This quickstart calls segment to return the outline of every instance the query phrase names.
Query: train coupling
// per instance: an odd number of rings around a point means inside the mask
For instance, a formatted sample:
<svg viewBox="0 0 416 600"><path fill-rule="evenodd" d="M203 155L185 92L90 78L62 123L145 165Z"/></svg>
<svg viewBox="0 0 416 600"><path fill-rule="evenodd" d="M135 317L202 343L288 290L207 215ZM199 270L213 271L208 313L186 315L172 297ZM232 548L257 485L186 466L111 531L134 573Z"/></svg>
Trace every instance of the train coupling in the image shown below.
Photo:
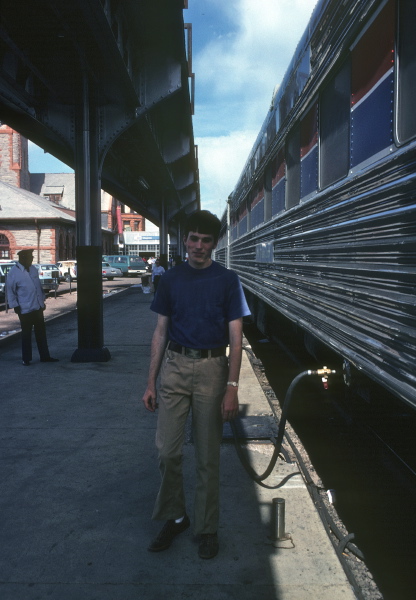
<svg viewBox="0 0 416 600"><path fill-rule="evenodd" d="M335 372L337 371L327 368L325 365L322 369L314 370L308 370L308 374L311 375L318 375L322 376L322 381L324 389L328 389L328 375L337 373Z"/></svg>

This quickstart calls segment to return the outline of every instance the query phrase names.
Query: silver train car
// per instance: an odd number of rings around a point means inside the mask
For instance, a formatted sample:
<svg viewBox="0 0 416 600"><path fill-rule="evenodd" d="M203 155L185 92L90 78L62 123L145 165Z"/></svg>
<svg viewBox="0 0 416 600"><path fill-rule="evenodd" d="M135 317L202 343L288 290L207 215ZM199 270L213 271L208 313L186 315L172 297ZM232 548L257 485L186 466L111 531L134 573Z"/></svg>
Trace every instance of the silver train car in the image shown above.
<svg viewBox="0 0 416 600"><path fill-rule="evenodd" d="M239 273L255 322L264 333L272 335L280 317L302 332L309 346L328 348L343 362L345 382L350 385L353 374L363 374L416 409L416 34L416 3L411 0L319 0L284 78L274 95L267 116L235 188L228 199L215 259Z"/></svg>

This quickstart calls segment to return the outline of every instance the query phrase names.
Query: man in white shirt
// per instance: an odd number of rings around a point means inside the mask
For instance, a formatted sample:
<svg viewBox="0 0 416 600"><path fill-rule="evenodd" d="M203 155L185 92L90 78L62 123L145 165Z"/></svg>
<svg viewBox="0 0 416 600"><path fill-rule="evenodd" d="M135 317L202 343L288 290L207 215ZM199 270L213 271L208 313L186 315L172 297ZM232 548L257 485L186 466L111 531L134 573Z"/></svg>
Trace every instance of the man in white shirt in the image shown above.
<svg viewBox="0 0 416 600"><path fill-rule="evenodd" d="M29 366L32 359L32 344L31 335L34 328L36 340L41 362L56 362L60 359L50 357L47 341L45 324L43 312L45 308L45 296L39 279L38 270L32 265L33 259L33 249L18 251L19 261L9 272L6 284L8 303L18 316L21 324L22 334L22 362L24 366Z"/></svg>
<svg viewBox="0 0 416 600"><path fill-rule="evenodd" d="M154 288L154 293L156 293L159 281L161 276L165 273L165 269L160 264L160 263L159 259L157 259L154 264L152 270L152 281Z"/></svg>

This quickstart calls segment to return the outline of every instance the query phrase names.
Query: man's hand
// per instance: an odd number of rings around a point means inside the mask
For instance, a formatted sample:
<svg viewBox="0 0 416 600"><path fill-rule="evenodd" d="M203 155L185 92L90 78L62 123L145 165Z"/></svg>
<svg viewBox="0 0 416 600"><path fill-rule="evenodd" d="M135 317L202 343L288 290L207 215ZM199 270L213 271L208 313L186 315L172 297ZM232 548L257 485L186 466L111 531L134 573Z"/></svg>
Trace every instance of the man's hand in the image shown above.
<svg viewBox="0 0 416 600"><path fill-rule="evenodd" d="M158 406L157 401L156 382L163 356L167 343L167 336L169 320L169 317L159 314L157 324L152 338L151 351L151 358L149 370L148 383L146 390L143 396L142 400L147 410L154 412Z"/></svg>
<svg viewBox="0 0 416 600"><path fill-rule="evenodd" d="M227 387L222 403L221 408L223 422L228 421L235 419L238 415L239 410L238 395L238 388L230 386Z"/></svg>
<svg viewBox="0 0 416 600"><path fill-rule="evenodd" d="M157 393L155 388L150 386L148 386L143 396L142 400L145 406L145 408L151 412L155 412L156 408L158 407L157 398Z"/></svg>
<svg viewBox="0 0 416 600"><path fill-rule="evenodd" d="M22 314L21 313L21 307L19 306L15 307L14 308L14 312L18 315Z"/></svg>

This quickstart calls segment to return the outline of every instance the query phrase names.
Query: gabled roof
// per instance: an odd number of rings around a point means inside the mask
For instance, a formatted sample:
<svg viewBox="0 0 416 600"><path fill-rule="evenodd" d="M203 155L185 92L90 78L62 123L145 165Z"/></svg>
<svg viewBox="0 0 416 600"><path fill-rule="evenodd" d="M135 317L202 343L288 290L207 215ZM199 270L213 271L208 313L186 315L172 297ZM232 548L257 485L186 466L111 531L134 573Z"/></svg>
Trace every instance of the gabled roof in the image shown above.
<svg viewBox="0 0 416 600"><path fill-rule="evenodd" d="M0 181L0 223L3 221L37 219L60 221L75 223L76 219L61 210L49 201L31 192Z"/></svg>
<svg viewBox="0 0 416 600"><path fill-rule="evenodd" d="M59 204L63 207L75 210L75 177L74 173L30 173L30 191L33 193L43 197L49 194L62 194L62 200Z"/></svg>

